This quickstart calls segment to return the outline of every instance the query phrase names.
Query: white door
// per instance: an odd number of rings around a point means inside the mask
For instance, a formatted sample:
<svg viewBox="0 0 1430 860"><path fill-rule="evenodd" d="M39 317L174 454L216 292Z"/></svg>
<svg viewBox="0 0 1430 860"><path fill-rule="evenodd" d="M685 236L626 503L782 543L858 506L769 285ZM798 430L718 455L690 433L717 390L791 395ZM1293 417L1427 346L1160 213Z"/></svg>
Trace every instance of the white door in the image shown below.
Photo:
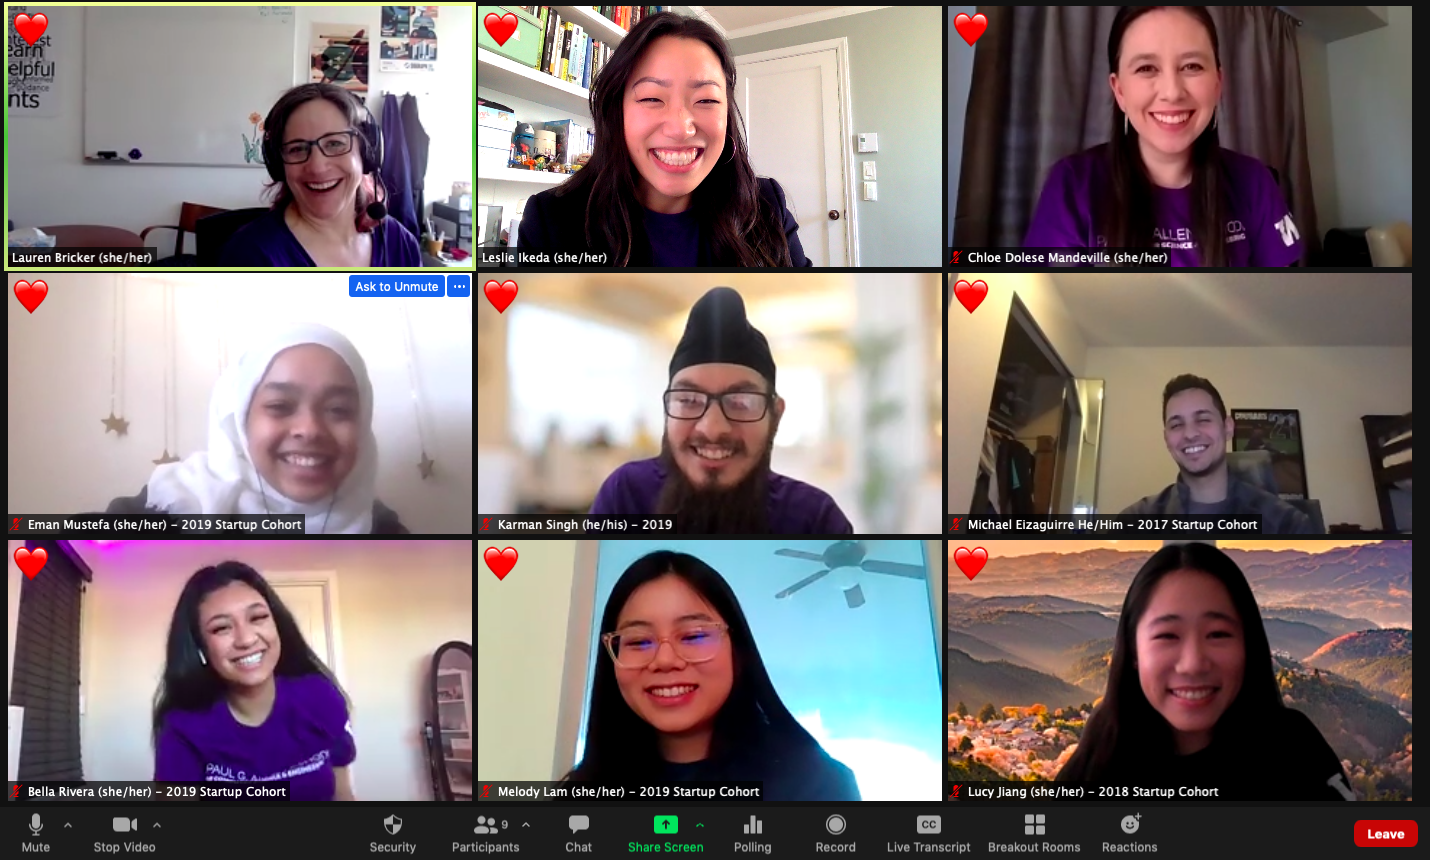
<svg viewBox="0 0 1430 860"><path fill-rule="evenodd" d="M282 602L290 611L307 643L330 670L337 674L336 656L333 652L333 642L328 634L325 587L317 583L291 583L271 582L272 586Z"/></svg>
<svg viewBox="0 0 1430 860"><path fill-rule="evenodd" d="M816 267L858 265L849 254L853 247L852 190L844 142L849 134L843 63L847 55L843 39L736 57L737 80L736 103L745 121L751 158L756 174L774 178L784 190L788 206L798 222L798 236L806 254Z"/></svg>

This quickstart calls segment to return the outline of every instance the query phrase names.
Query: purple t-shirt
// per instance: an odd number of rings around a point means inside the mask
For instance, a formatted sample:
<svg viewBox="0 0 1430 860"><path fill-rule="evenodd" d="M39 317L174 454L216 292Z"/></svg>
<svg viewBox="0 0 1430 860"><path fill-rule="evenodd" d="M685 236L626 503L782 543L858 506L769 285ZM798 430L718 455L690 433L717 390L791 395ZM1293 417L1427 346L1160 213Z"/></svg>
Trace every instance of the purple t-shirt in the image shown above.
<svg viewBox="0 0 1430 860"><path fill-rule="evenodd" d="M275 675L276 691L272 712L261 726L253 727L238 723L222 697L205 711L169 711L156 743L154 782L236 782L290 781L289 798L295 801L332 801L336 790L333 768L349 766L357 754L345 702L337 688L320 673L296 677Z"/></svg>
<svg viewBox="0 0 1430 860"><path fill-rule="evenodd" d="M1303 248L1299 233L1270 168L1255 159L1223 148L1222 157L1229 180L1225 187L1230 210L1226 230L1227 267L1287 267L1301 258ZM1050 170L1023 245L1029 248L1092 249L1107 247L1107 238L1097 232L1092 201L1111 187L1105 144L1060 160ZM1172 266L1201 266L1200 255L1192 234L1192 200L1190 188L1170 189L1153 187L1154 247L1170 249Z"/></svg>
<svg viewBox="0 0 1430 860"><path fill-rule="evenodd" d="M768 523L772 534L852 534L852 526L833 499L825 492L808 484L771 472L768 481L769 496ZM634 518L651 516L667 474L657 458L625 463L610 475L601 487L591 508L589 515Z"/></svg>
<svg viewBox="0 0 1430 860"><path fill-rule="evenodd" d="M270 211L236 231L225 245L220 255L219 265L227 267L312 267L317 266L286 224L282 211ZM394 217L388 217L381 220L372 231L371 267L394 267L419 268L422 264L417 241Z"/></svg>

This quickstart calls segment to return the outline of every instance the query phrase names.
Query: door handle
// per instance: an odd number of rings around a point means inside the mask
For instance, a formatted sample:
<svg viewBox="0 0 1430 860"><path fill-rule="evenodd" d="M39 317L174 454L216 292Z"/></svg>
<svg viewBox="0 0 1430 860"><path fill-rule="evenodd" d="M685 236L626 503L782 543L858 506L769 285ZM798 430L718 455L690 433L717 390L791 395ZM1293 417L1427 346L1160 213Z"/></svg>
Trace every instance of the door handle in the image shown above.
<svg viewBox="0 0 1430 860"><path fill-rule="evenodd" d="M838 210L833 210L829 210L828 216L830 220L839 220L840 214Z"/></svg>

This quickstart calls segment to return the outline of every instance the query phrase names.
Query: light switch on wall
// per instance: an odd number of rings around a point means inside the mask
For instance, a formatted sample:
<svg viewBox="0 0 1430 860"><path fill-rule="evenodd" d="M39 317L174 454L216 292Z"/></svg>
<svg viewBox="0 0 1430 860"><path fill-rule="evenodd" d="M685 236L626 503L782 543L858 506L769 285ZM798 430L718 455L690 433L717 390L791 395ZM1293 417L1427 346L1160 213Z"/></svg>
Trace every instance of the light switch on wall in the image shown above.
<svg viewBox="0 0 1430 860"><path fill-rule="evenodd" d="M862 178L865 180L873 180L877 179L876 170L876 162L872 161L862 161Z"/></svg>
<svg viewBox="0 0 1430 860"><path fill-rule="evenodd" d="M877 200L877 182L865 181L863 184L863 199L867 201Z"/></svg>

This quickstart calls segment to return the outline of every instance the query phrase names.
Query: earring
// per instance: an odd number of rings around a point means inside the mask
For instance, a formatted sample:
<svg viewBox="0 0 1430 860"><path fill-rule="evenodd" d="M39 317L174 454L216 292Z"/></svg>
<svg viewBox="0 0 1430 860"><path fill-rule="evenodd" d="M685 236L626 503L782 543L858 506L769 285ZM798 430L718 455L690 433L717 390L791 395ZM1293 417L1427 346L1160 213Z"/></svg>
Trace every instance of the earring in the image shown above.
<svg viewBox="0 0 1430 860"><path fill-rule="evenodd" d="M198 653L198 655L202 664L207 665L206 657L201 649Z"/></svg>
<svg viewBox="0 0 1430 860"><path fill-rule="evenodd" d="M1213 110L1214 112L1212 126L1214 130L1218 128L1219 114L1219 108Z"/></svg>
<svg viewBox="0 0 1430 860"><path fill-rule="evenodd" d="M1126 136L1129 132L1129 122L1128 115L1124 113L1124 135Z"/></svg>

